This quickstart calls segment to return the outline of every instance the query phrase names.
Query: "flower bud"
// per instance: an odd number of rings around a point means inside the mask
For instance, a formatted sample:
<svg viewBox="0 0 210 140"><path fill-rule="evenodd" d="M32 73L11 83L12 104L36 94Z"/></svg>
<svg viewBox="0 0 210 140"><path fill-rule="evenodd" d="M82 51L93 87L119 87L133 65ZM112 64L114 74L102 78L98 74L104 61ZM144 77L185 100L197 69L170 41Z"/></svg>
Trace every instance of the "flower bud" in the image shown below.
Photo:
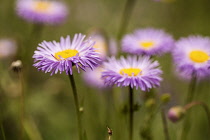
<svg viewBox="0 0 210 140"><path fill-rule="evenodd" d="M22 68L22 61L21 60L17 60L17 61L12 62L11 67L11 69L15 72L20 72Z"/></svg>
<svg viewBox="0 0 210 140"><path fill-rule="evenodd" d="M148 99L145 103L145 105L147 108L151 108L154 107L156 103L155 99L151 98L152 99Z"/></svg>
<svg viewBox="0 0 210 140"><path fill-rule="evenodd" d="M161 96L161 102L165 104L169 102L171 98L171 95L167 93L163 94Z"/></svg>
<svg viewBox="0 0 210 140"><path fill-rule="evenodd" d="M168 116L169 120L170 120L175 123L176 122L180 120L184 117L186 111L183 107L179 106L175 106L175 107L170 108L168 112Z"/></svg>

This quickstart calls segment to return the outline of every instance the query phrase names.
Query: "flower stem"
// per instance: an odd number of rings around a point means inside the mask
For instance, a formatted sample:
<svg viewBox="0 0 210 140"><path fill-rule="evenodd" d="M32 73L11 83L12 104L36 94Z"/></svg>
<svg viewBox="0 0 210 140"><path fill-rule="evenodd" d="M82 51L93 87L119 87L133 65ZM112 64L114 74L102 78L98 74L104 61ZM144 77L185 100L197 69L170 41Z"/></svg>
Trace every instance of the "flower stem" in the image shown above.
<svg viewBox="0 0 210 140"><path fill-rule="evenodd" d="M186 104L191 102L193 99L194 94L197 80L196 76L193 74L192 73L192 77L189 87L187 97L184 103L186 106ZM187 116L186 114L186 116L184 120L182 129L181 134L181 140L185 140L187 139L187 135L190 129L191 124L190 119L191 121L190 111Z"/></svg>
<svg viewBox="0 0 210 140"><path fill-rule="evenodd" d="M117 36L119 40L123 37L122 36L126 30L127 27L131 16L132 11L134 7L136 0L127 0L123 13L122 19L121 20L121 24L119 29L118 36Z"/></svg>
<svg viewBox="0 0 210 140"><path fill-rule="evenodd" d="M165 115L165 111L163 107L161 110L161 116L164 130L165 140L170 140L168 129L167 120Z"/></svg>
<svg viewBox="0 0 210 140"><path fill-rule="evenodd" d="M130 85L129 88L129 140L132 140L133 138L133 112L134 114L133 108L134 104L133 103L133 89Z"/></svg>
<svg viewBox="0 0 210 140"><path fill-rule="evenodd" d="M188 91L187 97L184 104L186 104L192 101L193 99L194 94L197 80L196 76L192 76L192 79L191 79Z"/></svg>
<svg viewBox="0 0 210 140"><path fill-rule="evenodd" d="M1 124L0 128L1 126L1 131L3 138L3 140L6 140L5 132L4 131L3 124Z"/></svg>
<svg viewBox="0 0 210 140"><path fill-rule="evenodd" d="M206 113L207 118L208 118L209 132L210 134L210 110L208 106L208 105L203 102L199 101L195 101L193 102L192 102L184 106L185 110L191 109L193 107L197 105L199 105L203 108Z"/></svg>
<svg viewBox="0 0 210 140"><path fill-rule="evenodd" d="M24 124L25 114L25 110L24 95L24 82L23 73L21 69L19 72L18 70L18 75L20 82L20 126L21 124L20 129L20 140L23 140L24 138Z"/></svg>
<svg viewBox="0 0 210 140"><path fill-rule="evenodd" d="M72 88L74 100L75 104L77 117L78 121L78 126L79 136L79 140L82 140L82 125L81 118L81 114L79 109L80 109L78 97L77 91L73 75L70 74L70 72L67 74L69 75L70 83Z"/></svg>

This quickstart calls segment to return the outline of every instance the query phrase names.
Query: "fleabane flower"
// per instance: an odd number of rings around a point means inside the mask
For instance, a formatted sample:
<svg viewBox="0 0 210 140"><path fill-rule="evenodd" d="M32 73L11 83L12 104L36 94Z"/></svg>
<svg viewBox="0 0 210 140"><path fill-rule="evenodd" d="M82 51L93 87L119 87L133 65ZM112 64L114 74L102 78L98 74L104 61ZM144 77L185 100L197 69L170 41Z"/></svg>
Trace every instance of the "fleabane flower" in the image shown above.
<svg viewBox="0 0 210 140"><path fill-rule="evenodd" d="M161 55L170 51L174 44L174 40L173 40L172 36L166 33L162 30L150 28L145 28L147 29L141 29L134 31L134 33L126 35L123 39L122 42L122 49L123 51L131 54L142 55L150 55L148 56L157 55Z"/></svg>
<svg viewBox="0 0 210 140"><path fill-rule="evenodd" d="M162 80L161 76L162 72L159 68L159 63L150 59L149 56L140 57L134 56L129 56L126 58L122 57L118 60L117 61L114 57L108 58L108 62L104 62L104 70L102 73L102 77L105 81L105 85L110 86L117 85L118 87L131 86L132 88L136 87L136 89L140 88L141 90L146 91L154 87L156 87L160 85L160 81Z"/></svg>
<svg viewBox="0 0 210 140"><path fill-rule="evenodd" d="M66 38L61 37L60 42L52 41L53 42L48 42L44 41L41 43L39 45L33 56L35 62L34 66L40 70L46 72L51 72L51 75L56 74L59 70L61 74L64 70L67 74L73 74L73 73L72 69L74 65L77 69L79 73L81 69L85 71L87 69L92 69L99 65L100 62L101 64L101 60L98 51L97 53L93 47L93 46L95 42L89 39L85 40L85 35L79 34L75 34L75 35L72 41L71 41L69 36Z"/></svg>
<svg viewBox="0 0 210 140"><path fill-rule="evenodd" d="M45 24L57 24L61 23L66 20L68 14L68 10L64 3L58 1L42 0L17 0L16 9L18 15L22 18L30 22Z"/></svg>
<svg viewBox="0 0 210 140"><path fill-rule="evenodd" d="M11 57L15 55L17 51L17 45L15 41L15 40L7 38L3 38L5 39L0 39L0 59L3 59Z"/></svg>
<svg viewBox="0 0 210 140"><path fill-rule="evenodd" d="M198 36L190 36L186 38L181 38L176 44L176 46L173 52L173 56L175 64L176 64L179 75L187 79L193 78L192 77L192 76L196 76L198 78L203 78L207 76L210 76L210 68L209 70L210 65L208 62L210 59L210 38L206 37Z"/></svg>

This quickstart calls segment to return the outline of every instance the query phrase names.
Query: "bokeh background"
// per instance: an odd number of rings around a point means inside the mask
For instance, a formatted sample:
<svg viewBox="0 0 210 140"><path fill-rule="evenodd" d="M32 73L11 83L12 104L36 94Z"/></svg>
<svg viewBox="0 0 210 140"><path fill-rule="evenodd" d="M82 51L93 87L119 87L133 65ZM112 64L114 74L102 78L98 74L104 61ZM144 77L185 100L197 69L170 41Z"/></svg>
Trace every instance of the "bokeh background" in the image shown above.
<svg viewBox="0 0 210 140"><path fill-rule="evenodd" d="M117 37L126 0L64 0L69 9L69 13L68 20L63 24L58 26L40 25L34 25L23 20L18 17L15 10L16 0L0 0L0 38L9 38L14 39L17 43L18 50L16 55L12 57L0 60L0 120L3 125L7 140L16 140L20 135L20 81L17 74L10 70L10 65L12 61L19 59L23 60L23 65L25 100L25 113L28 119L24 124L25 131L24 136L24 140L62 140L77 139L77 123L74 103L68 78L64 73L51 76L42 72L38 72L33 66L33 62L32 55L39 42L45 40L49 41L54 40L58 41L61 36L71 35L72 36L76 33L88 34L91 29L98 28L103 29L106 33L108 37L113 38L120 42ZM148 27L161 28L173 35L175 39L197 34L205 36L210 36L210 0L175 0L172 2L157 2L150 0L137 0L125 33L129 33L136 29ZM83 119L88 140L104 140L108 138L106 125L113 129L112 140L126 140L128 135L128 119L126 114L127 96L127 88L120 89L115 87L111 90L110 89L104 90L88 87L82 78L80 74L74 73L81 104L84 106ZM166 110L172 106L182 104L188 88L189 82L177 77L174 70L172 59L170 53L160 57L156 57L160 62L164 72L163 76L164 80L160 88L156 90L159 94L166 93L170 93L172 98L166 107ZM189 139L194 140L208 140L210 136L207 124L207 119L203 110L199 107L195 107L192 112L192 128L189 133ZM142 139L140 136L140 130L144 123L146 111L142 96L146 93L142 93L140 90L135 90L135 102L141 105L140 109L135 113L134 126L134 136L135 140ZM198 83L196 89L196 100L205 101L210 107L210 80L205 80ZM162 122L159 111L154 117L151 125L152 135L154 140L160 140L164 139ZM178 140L180 136L180 130L183 120L175 124L168 122L171 140ZM0 134L0 140L4 137Z"/></svg>

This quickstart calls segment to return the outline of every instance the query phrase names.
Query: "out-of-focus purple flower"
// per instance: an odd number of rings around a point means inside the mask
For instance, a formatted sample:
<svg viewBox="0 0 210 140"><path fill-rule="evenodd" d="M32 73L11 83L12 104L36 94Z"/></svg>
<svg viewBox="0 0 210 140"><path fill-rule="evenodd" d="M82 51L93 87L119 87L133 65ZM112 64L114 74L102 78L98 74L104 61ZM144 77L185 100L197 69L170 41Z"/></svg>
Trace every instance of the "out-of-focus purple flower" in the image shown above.
<svg viewBox="0 0 210 140"><path fill-rule="evenodd" d="M15 55L17 51L17 45L15 41L11 39L6 39L7 38L3 39L0 39L0 59L7 58Z"/></svg>
<svg viewBox="0 0 210 140"><path fill-rule="evenodd" d="M88 85L95 88L100 88L98 89L102 88L106 88L106 85L105 87L104 82L102 78L102 73L103 69L102 67L98 67L96 68L92 71L88 70L89 71L84 72L83 77L87 85Z"/></svg>
<svg viewBox="0 0 210 140"><path fill-rule="evenodd" d="M64 3L58 1L40 0L17 0L17 4L16 9L18 15L22 18L30 22L36 23L47 24L58 24L63 23L66 19L68 14L68 10Z"/></svg>
<svg viewBox="0 0 210 140"><path fill-rule="evenodd" d="M148 56L155 55L161 55L170 51L174 45L174 41L171 35L170 35L166 33L162 30L155 29L151 28L145 28L147 29L142 29L136 30L133 34L129 34L124 37L122 41L122 50L125 52L133 54L142 55L150 55Z"/></svg>
<svg viewBox="0 0 210 140"><path fill-rule="evenodd" d="M146 91L147 91L152 88L155 87L159 86L162 79L160 76L163 72L158 68L160 64L156 61L153 62L148 56L141 57L133 56L128 56L127 58L121 57L120 60L116 60L114 57L108 58L108 62L104 62L104 70L102 73L102 77L105 81L105 85L110 86L117 85L118 87L131 86L132 88L136 87L136 89L140 88L141 90Z"/></svg>
<svg viewBox="0 0 210 140"><path fill-rule="evenodd" d="M210 38L206 37L198 36L190 36L186 38L181 38L176 44L176 46L173 52L173 56L177 71L179 75L187 79L189 79L193 77L191 76L195 76L200 79L200 78L204 78L210 76L210 70L208 69L210 66L210 65L208 62L210 59Z"/></svg>
<svg viewBox="0 0 210 140"><path fill-rule="evenodd" d="M106 57L110 55L116 55L117 51L117 47L116 42L112 37L111 39L107 38L104 32L99 30L94 30L96 31L92 31L89 36L96 42L94 46L92 47L96 48L96 51L100 53L102 59L105 60Z"/></svg>
<svg viewBox="0 0 210 140"><path fill-rule="evenodd" d="M64 70L65 71L67 75L69 72L72 76L73 72L72 69L74 65L77 69L79 73L80 68L81 69L85 71L88 68L92 69L99 65L100 62L101 64L101 60L98 51L97 53L93 47L94 43L95 42L89 39L87 40L83 40L85 39L85 35L79 34L75 34L75 35L72 41L71 41L69 36L68 35L66 39L62 37L61 36L60 42L52 41L53 42L48 42L44 41L41 43L39 45L33 56L35 60L35 64L32 66L34 66L40 70L45 72L51 72L51 75L56 74L59 70L61 74Z"/></svg>

